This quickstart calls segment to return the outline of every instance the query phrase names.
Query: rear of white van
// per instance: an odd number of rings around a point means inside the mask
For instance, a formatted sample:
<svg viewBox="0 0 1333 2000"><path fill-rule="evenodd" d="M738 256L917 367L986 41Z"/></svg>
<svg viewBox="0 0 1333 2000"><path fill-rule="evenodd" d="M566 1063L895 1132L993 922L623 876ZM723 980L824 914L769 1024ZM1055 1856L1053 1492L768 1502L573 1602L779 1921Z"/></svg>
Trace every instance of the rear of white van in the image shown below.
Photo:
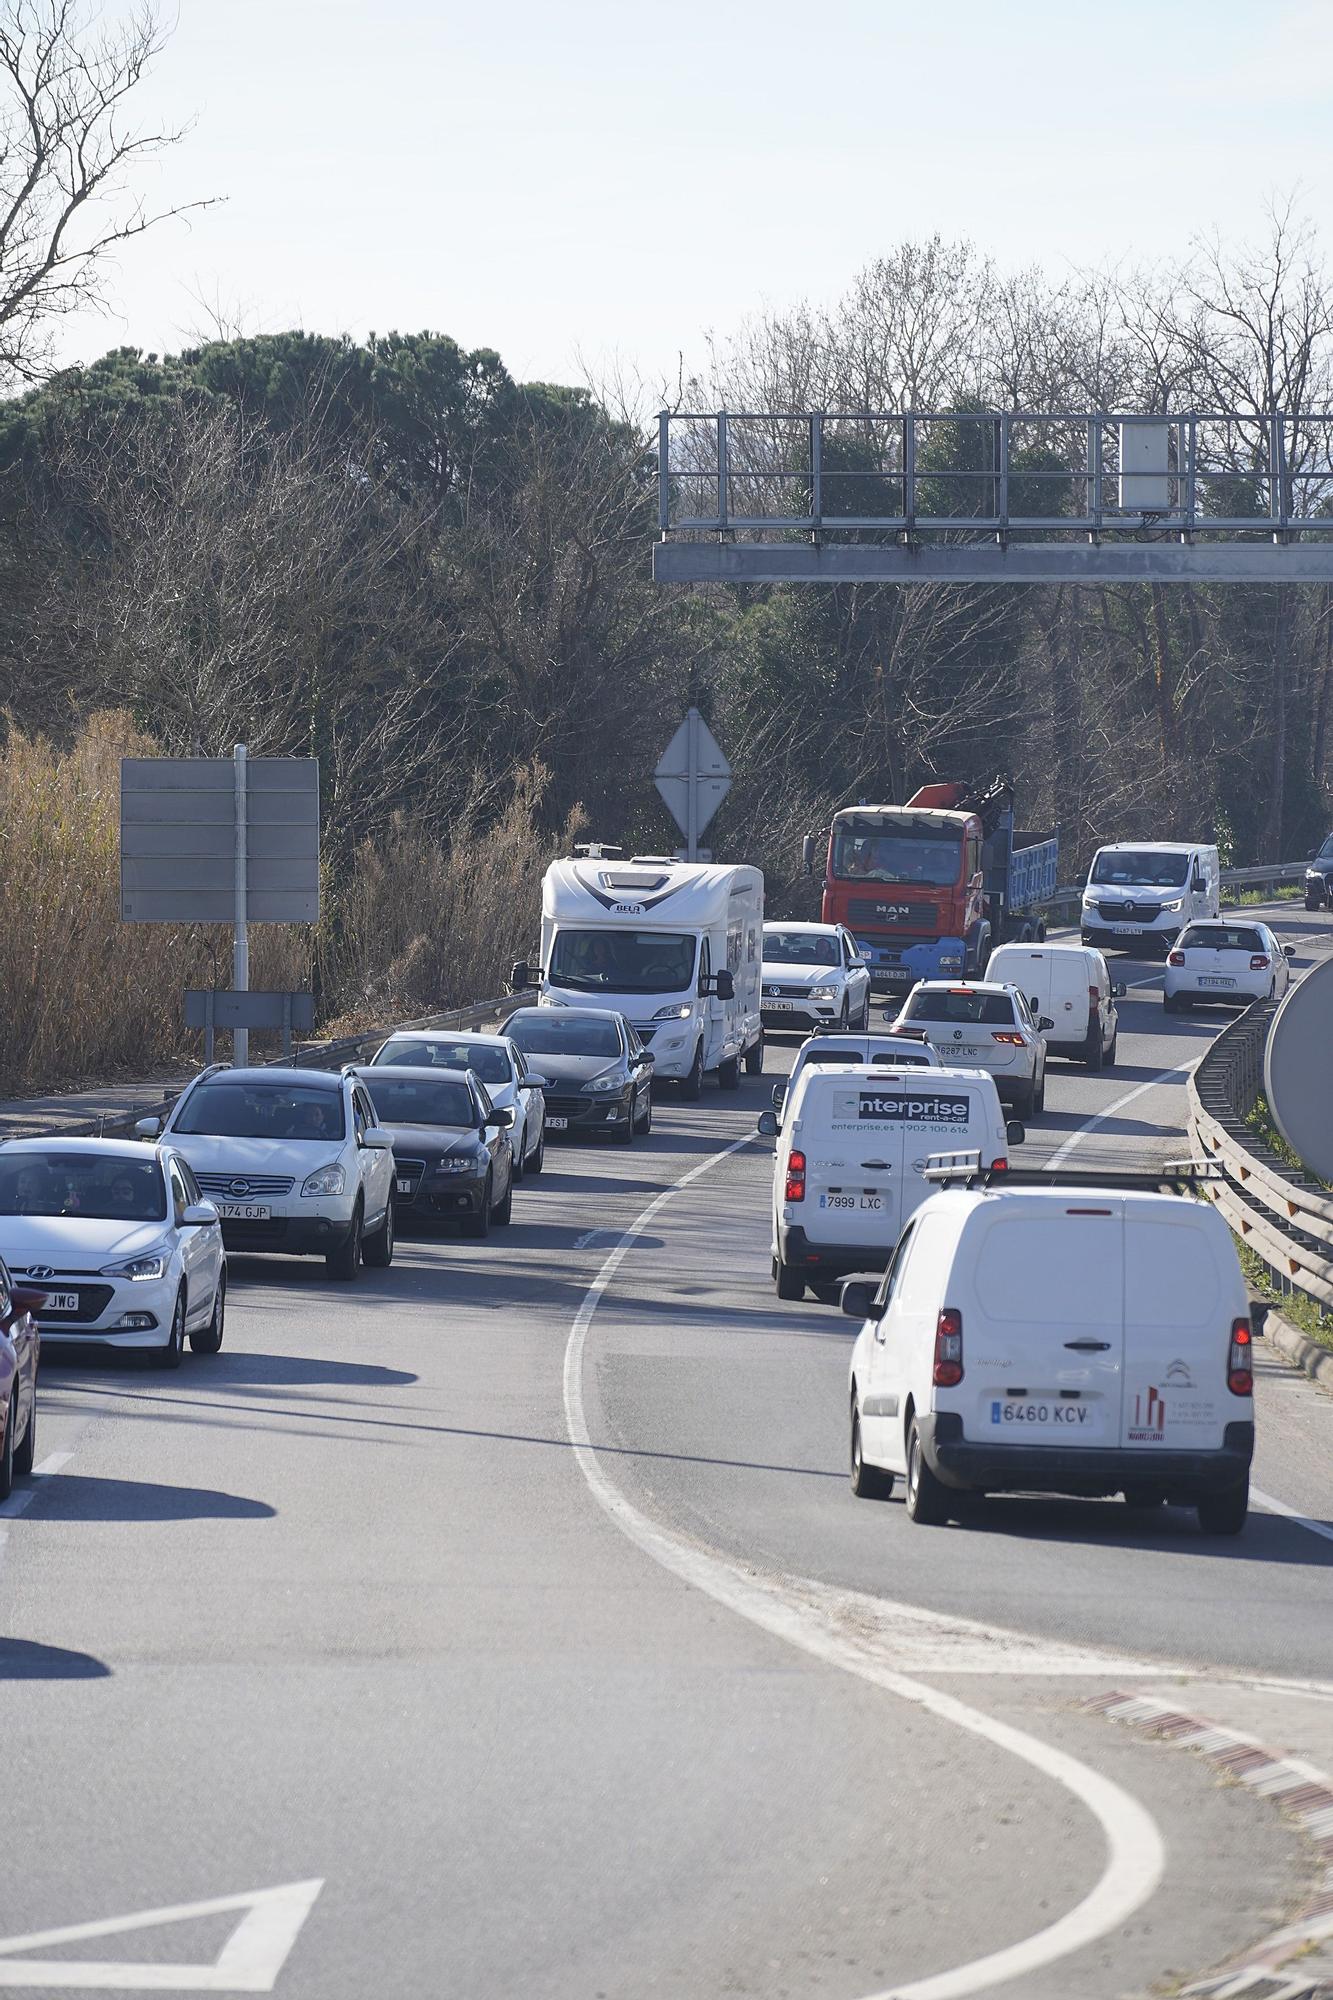
<svg viewBox="0 0 1333 2000"><path fill-rule="evenodd" d="M1105 1053L1115 1038L1114 993L1106 962L1098 949L1079 945L1010 943L995 949L988 964L987 978L1012 985L1028 997L1033 1013L1054 1023L1044 1034L1049 1052L1101 1066L1096 1052Z"/></svg>

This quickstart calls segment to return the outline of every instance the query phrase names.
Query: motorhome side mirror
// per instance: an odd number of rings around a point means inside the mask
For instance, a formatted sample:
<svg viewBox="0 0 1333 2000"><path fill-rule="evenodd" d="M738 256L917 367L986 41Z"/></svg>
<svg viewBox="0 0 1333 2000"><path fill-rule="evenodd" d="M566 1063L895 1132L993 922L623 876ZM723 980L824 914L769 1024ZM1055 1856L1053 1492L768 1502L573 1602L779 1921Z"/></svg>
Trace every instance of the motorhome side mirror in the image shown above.
<svg viewBox="0 0 1333 2000"><path fill-rule="evenodd" d="M1019 1120L1009 1120L1005 1126L1007 1143L1013 1147L1025 1143L1027 1135L1025 1125Z"/></svg>
<svg viewBox="0 0 1333 2000"><path fill-rule="evenodd" d="M515 992L521 992L527 989L531 983L531 970L527 961L515 961L511 967L510 984L511 990Z"/></svg>
<svg viewBox="0 0 1333 2000"><path fill-rule="evenodd" d="M1124 981L1112 983L1111 994L1113 999L1119 1000L1127 997L1128 987Z"/></svg>
<svg viewBox="0 0 1333 2000"><path fill-rule="evenodd" d="M775 1111L768 1110L761 1113L757 1123L757 1131L760 1136L769 1137L776 1137L778 1133L778 1123Z"/></svg>
<svg viewBox="0 0 1333 2000"><path fill-rule="evenodd" d="M1053 1030L1055 1024L1052 1018L1044 1016L1039 1016L1037 1024L1040 1031L1045 1032Z"/></svg>
<svg viewBox="0 0 1333 2000"><path fill-rule="evenodd" d="M871 1316L878 1287L876 1281L852 1280L843 1283L840 1292L840 1302L842 1313L861 1322Z"/></svg>
<svg viewBox="0 0 1333 2000"><path fill-rule="evenodd" d="M158 1116L146 1116L136 1121L134 1128L135 1135L139 1138L144 1140L153 1139L160 1135L162 1122Z"/></svg>
<svg viewBox="0 0 1333 2000"><path fill-rule="evenodd" d="M814 835L805 835L802 841L802 869L804 874L808 876L813 874L816 844Z"/></svg>
<svg viewBox="0 0 1333 2000"><path fill-rule="evenodd" d="M728 1001L734 998L735 990L733 974L727 969L723 968L715 975L714 986L717 997L724 1001Z"/></svg>

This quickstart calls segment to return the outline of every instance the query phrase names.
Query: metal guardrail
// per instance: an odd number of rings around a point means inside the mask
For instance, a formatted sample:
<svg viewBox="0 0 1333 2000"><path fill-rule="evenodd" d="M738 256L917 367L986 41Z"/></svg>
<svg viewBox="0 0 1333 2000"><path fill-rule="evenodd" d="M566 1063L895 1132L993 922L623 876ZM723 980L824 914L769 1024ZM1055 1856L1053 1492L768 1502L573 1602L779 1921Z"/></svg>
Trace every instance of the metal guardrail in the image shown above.
<svg viewBox="0 0 1333 2000"><path fill-rule="evenodd" d="M1311 1177L1294 1170L1245 1122L1262 1090L1264 1052L1277 1001L1256 1002L1220 1034L1195 1069L1188 1086L1190 1128L1199 1153L1222 1168L1222 1178L1202 1185L1236 1236L1268 1267L1279 1290L1302 1292L1325 1311L1333 1310L1333 1193Z"/></svg>
<svg viewBox="0 0 1333 2000"><path fill-rule="evenodd" d="M1220 880L1222 888L1251 888L1267 886L1282 886L1303 880L1307 863L1303 861L1256 865L1252 867L1221 871ZM1069 910L1079 912L1086 884L1060 886L1041 907L1046 910L1062 912Z"/></svg>

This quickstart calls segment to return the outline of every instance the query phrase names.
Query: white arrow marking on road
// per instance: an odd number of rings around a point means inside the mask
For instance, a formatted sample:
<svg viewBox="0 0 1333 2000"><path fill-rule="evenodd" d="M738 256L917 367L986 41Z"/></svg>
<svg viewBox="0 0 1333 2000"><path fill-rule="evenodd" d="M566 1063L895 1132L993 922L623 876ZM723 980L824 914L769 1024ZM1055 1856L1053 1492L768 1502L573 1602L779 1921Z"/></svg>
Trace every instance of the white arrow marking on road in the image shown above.
<svg viewBox="0 0 1333 2000"><path fill-rule="evenodd" d="M263 1890L139 1912L132 1915L0 1939L0 1987L92 1990L229 1992L270 1993L323 1884L320 1878ZM230 1935L217 1959L211 1964L152 1962L18 1959L13 1955L207 1917L236 1909L246 1913Z"/></svg>

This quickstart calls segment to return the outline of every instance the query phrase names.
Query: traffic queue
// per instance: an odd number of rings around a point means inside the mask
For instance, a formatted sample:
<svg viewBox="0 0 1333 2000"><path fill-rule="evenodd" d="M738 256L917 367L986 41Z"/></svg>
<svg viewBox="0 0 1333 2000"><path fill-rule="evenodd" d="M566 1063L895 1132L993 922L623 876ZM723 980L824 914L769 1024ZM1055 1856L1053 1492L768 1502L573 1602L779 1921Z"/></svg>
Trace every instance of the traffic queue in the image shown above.
<svg viewBox="0 0 1333 2000"><path fill-rule="evenodd" d="M759 872L590 847L547 871L539 962L517 961L510 984L519 1003L492 1032L408 1028L389 1035L367 1061L342 1068L210 1065L129 1139L33 1138L0 1143L0 1501L33 1461L40 1346L134 1349L167 1368L223 1348L229 1254L319 1257L334 1281L391 1266L400 1227L485 1239L512 1221L516 1188L542 1173L549 1137L631 1146L652 1131L654 1091L696 1101L709 1074L724 1093L763 1068L765 1034L809 1031L758 1126L775 1144L771 1256L778 1297L838 1305L861 1320L850 1376L852 1490L883 1498L901 1475L913 1520L944 1519L966 1493L996 1490L1123 1491L1136 1505L1188 1498L1208 1531L1236 1532L1244 1520L1253 1428L1247 1374L1251 1316L1230 1237L1210 1208L1147 1187L1081 1186L1071 1174L1024 1192L1012 1155L1044 1103L1051 1059L1098 1071L1116 1062L1120 984L1097 946L1031 937L999 944L975 977L917 978L871 1030L872 966L845 923L765 923ZM1291 955L1263 924L1222 920L1216 912L1191 916L1167 942L1166 1008L1285 989ZM1107 883L1166 864L1117 851ZM1204 900L1216 880L1189 849Z"/></svg>

